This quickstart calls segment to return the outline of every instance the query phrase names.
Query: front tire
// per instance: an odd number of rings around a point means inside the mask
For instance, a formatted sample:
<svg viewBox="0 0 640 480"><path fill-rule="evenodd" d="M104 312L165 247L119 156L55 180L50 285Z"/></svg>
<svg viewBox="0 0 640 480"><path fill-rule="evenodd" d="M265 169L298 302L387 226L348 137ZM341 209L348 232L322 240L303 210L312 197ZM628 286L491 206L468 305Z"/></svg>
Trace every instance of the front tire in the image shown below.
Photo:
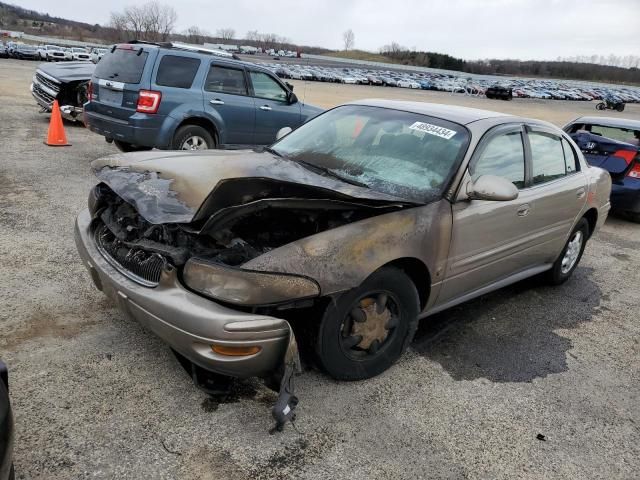
<svg viewBox="0 0 640 480"><path fill-rule="evenodd" d="M175 133L172 144L172 149L177 150L203 150L216 148L216 143L214 137L204 128L198 125L186 125L179 128Z"/></svg>
<svg viewBox="0 0 640 480"><path fill-rule="evenodd" d="M580 261L589 237L589 225L586 219L582 217L573 230L559 257L554 263L553 267L547 274L548 281L553 285L559 285L567 281L572 275Z"/></svg>
<svg viewBox="0 0 640 480"><path fill-rule="evenodd" d="M599 110L605 110L606 108L606 106L604 102L599 102L601 103L596 104L596 109Z"/></svg>
<svg viewBox="0 0 640 480"><path fill-rule="evenodd" d="M371 275L358 287L342 294L328 305L321 320L315 345L316 355L321 367L332 377L339 380L359 380L373 377L387 370L404 352L413 338L418 325L419 303L418 293L412 280L401 270L391 267L383 267Z"/></svg>

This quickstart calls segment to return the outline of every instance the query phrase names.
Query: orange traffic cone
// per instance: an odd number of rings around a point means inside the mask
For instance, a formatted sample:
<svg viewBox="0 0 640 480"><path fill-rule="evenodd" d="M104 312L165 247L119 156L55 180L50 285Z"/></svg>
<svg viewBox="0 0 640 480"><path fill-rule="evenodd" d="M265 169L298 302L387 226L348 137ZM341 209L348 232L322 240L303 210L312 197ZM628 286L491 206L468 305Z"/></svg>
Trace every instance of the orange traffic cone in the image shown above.
<svg viewBox="0 0 640 480"><path fill-rule="evenodd" d="M44 143L49 146L70 146L67 140L59 107L57 100L54 100L53 105L48 133L46 141Z"/></svg>

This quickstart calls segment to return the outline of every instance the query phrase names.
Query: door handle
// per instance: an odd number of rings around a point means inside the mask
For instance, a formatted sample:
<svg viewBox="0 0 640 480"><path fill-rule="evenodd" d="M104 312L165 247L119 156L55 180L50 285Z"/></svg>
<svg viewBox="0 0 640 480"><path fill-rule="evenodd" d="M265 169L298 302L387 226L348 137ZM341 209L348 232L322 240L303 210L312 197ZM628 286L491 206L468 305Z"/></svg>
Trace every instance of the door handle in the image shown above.
<svg viewBox="0 0 640 480"><path fill-rule="evenodd" d="M584 197L585 193L585 189L583 188L579 188L576 192L577 198L579 198L580 199Z"/></svg>
<svg viewBox="0 0 640 480"><path fill-rule="evenodd" d="M517 214L518 216L522 217L527 216L530 210L530 205L528 204L523 204L518 207Z"/></svg>
<svg viewBox="0 0 640 480"><path fill-rule="evenodd" d="M271 107L267 105L262 105L264 106L260 106L259 108L264 111L271 111L272 109Z"/></svg>
<svg viewBox="0 0 640 480"><path fill-rule="evenodd" d="M208 103L215 105L224 105L225 103L225 102L219 99L213 99L215 100L210 100L210 102Z"/></svg>

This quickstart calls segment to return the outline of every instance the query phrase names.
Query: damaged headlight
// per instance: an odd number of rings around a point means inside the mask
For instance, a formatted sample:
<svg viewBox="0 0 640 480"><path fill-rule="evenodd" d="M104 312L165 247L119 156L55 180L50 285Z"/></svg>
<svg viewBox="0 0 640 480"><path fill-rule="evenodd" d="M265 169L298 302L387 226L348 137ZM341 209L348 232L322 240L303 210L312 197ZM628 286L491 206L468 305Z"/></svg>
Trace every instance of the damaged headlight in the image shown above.
<svg viewBox="0 0 640 480"><path fill-rule="evenodd" d="M184 267L183 278L187 286L207 296L220 301L248 306L267 305L319 296L320 289L317 283L311 279L295 275L276 273L270 273L251 271L228 267L201 259L191 258Z"/></svg>

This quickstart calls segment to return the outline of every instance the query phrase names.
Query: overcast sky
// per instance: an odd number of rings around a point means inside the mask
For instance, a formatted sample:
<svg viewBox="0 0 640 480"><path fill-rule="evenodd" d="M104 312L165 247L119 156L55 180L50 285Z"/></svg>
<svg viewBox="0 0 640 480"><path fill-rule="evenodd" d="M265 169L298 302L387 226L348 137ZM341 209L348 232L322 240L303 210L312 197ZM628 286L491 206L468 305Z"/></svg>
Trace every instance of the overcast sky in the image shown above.
<svg viewBox="0 0 640 480"><path fill-rule="evenodd" d="M467 59L490 58L549 59L579 55L640 55L640 0L286 0L255 1L251 0L159 0L174 7L178 14L178 32L194 24L212 34L219 28L233 27L241 38L250 30L278 34L290 38L294 43L335 48L342 48L342 32L349 28L355 32L355 48L377 51L380 46L395 41L405 46L444 53ZM67 0L56 2L49 0L7 0L23 7L92 24L107 24L111 10L121 11L126 5L143 4L145 0L111 0L107 1Z"/></svg>

